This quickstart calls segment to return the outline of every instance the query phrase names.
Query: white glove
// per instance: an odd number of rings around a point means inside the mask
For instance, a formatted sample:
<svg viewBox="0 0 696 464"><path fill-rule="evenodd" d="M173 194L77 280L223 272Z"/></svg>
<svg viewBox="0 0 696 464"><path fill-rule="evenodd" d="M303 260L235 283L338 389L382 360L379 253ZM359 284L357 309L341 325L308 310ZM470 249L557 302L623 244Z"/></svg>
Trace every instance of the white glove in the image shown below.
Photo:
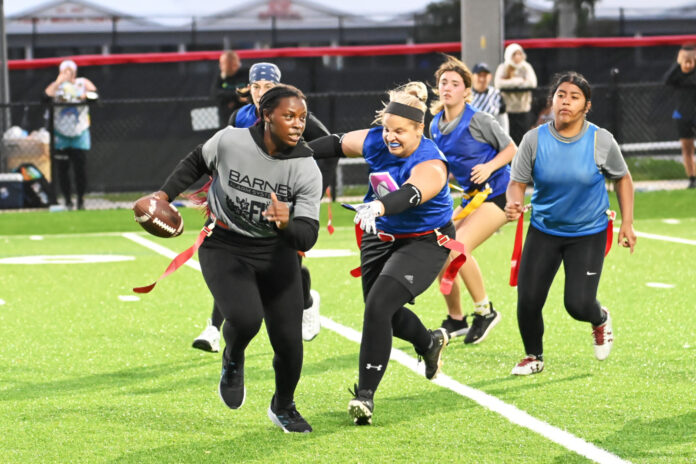
<svg viewBox="0 0 696 464"><path fill-rule="evenodd" d="M376 200L371 202L355 205L353 206L356 212L354 219L354 223L359 225L362 230L368 233L376 234L376 226L375 219L382 215L383 206L381 202Z"/></svg>

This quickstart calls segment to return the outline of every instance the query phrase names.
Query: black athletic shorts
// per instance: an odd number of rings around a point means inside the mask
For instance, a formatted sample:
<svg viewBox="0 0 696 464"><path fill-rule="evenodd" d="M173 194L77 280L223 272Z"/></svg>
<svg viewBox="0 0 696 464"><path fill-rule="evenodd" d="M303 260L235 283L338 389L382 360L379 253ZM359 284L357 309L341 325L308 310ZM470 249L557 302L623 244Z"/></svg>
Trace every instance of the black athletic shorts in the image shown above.
<svg viewBox="0 0 696 464"><path fill-rule="evenodd" d="M361 268L363 276L363 290L365 298L379 275L388 275L404 285L414 298L430 286L441 270L451 250L437 244L437 235L433 233L423 236L401 239L390 242L381 241L375 234L364 234L362 239L361 252ZM457 235L452 222L441 228L440 232L453 238Z"/></svg>
<svg viewBox="0 0 696 464"><path fill-rule="evenodd" d="M489 202L493 203L497 206L502 210L504 211L505 206L506 202L506 193L503 193L495 197L487 197L485 201L483 202ZM459 205L463 207L466 205Z"/></svg>
<svg viewBox="0 0 696 464"><path fill-rule="evenodd" d="M696 134L696 116L692 116L684 115L679 114L680 118L674 118L676 125L679 139L685 139L694 138Z"/></svg>

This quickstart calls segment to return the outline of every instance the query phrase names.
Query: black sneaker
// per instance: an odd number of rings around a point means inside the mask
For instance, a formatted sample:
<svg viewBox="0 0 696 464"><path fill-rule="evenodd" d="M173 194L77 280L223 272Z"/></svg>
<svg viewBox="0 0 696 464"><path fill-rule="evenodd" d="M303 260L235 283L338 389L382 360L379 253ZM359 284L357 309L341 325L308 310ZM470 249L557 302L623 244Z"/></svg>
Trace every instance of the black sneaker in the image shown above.
<svg viewBox="0 0 696 464"><path fill-rule="evenodd" d="M473 314L473 323L466 336L464 342L466 344L476 344L482 342L486 337L492 328L497 325L501 318L500 313L494 310L491 302L490 309L490 313L486 315Z"/></svg>
<svg viewBox="0 0 696 464"><path fill-rule="evenodd" d="M454 338L460 336L466 335L469 329L469 327L465 317L461 320L457 320L448 315L446 319L443 320L440 327L445 329L447 331L450 338Z"/></svg>
<svg viewBox="0 0 696 464"><path fill-rule="evenodd" d="M696 189L696 177L690 177L687 189Z"/></svg>
<svg viewBox="0 0 696 464"><path fill-rule="evenodd" d="M373 398L374 392L371 390L358 390L357 385L354 385L354 391L348 390L354 397L348 404L348 413L353 419L355 425L371 425L374 406Z"/></svg>
<svg viewBox="0 0 696 464"><path fill-rule="evenodd" d="M419 358L425 362L425 375L427 379L431 379L435 378L442 364L441 357L442 352L448 343L449 337L446 330L441 328L430 331L432 340L431 347L424 353L419 353Z"/></svg>
<svg viewBox="0 0 696 464"><path fill-rule="evenodd" d="M219 386L219 393L222 400L230 409L237 409L241 407L245 401L246 391L244 384L244 368L243 364L225 360L225 356L223 354L223 364Z"/></svg>
<svg viewBox="0 0 696 464"><path fill-rule="evenodd" d="M268 416L274 424L280 427L286 433L308 433L312 432L312 428L296 409L294 401L290 403L287 407L280 408L274 403L276 403L274 395L268 410Z"/></svg>

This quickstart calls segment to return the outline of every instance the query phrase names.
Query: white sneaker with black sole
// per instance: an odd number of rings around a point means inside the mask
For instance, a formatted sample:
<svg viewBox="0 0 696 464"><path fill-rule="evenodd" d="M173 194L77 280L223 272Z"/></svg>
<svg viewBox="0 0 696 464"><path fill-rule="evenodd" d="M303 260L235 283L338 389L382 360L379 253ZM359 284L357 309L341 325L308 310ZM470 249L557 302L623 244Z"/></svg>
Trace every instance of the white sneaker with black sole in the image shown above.
<svg viewBox="0 0 696 464"><path fill-rule="evenodd" d="M313 302L311 306L303 311L302 324L302 336L304 341L312 341L319 333L321 328L320 319L320 294L314 290L310 290L311 297Z"/></svg>
<svg viewBox="0 0 696 464"><path fill-rule="evenodd" d="M196 339L192 342L192 347L205 351L212 352L219 352L220 346L220 331L213 325L211 320L209 319L206 327Z"/></svg>

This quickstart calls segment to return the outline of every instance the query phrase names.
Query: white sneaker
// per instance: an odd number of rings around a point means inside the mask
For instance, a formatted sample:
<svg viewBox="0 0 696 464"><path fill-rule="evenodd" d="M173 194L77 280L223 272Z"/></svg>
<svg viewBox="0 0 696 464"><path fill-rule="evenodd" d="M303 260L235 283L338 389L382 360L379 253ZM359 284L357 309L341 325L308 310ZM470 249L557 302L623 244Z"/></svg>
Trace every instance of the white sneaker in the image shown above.
<svg viewBox="0 0 696 464"><path fill-rule="evenodd" d="M220 332L216 326L212 325L212 321L208 318L207 326L198 337L194 340L192 345L193 347L204 351L213 352L219 352Z"/></svg>
<svg viewBox="0 0 696 464"><path fill-rule="evenodd" d="M317 336L320 330L320 294L314 290L309 290L313 301L313 305L303 311L302 324L302 338L306 341L311 341Z"/></svg>
<svg viewBox="0 0 696 464"><path fill-rule="evenodd" d="M602 309L606 314L607 318L604 324L597 326L593 326L594 351L597 359L601 361L605 359L609 356L613 343L613 333L611 316L606 308L602 307Z"/></svg>
<svg viewBox="0 0 696 464"><path fill-rule="evenodd" d="M512 369L511 374L513 375L524 376L539 373L543 370L545 364L534 355L528 355L523 359Z"/></svg>

